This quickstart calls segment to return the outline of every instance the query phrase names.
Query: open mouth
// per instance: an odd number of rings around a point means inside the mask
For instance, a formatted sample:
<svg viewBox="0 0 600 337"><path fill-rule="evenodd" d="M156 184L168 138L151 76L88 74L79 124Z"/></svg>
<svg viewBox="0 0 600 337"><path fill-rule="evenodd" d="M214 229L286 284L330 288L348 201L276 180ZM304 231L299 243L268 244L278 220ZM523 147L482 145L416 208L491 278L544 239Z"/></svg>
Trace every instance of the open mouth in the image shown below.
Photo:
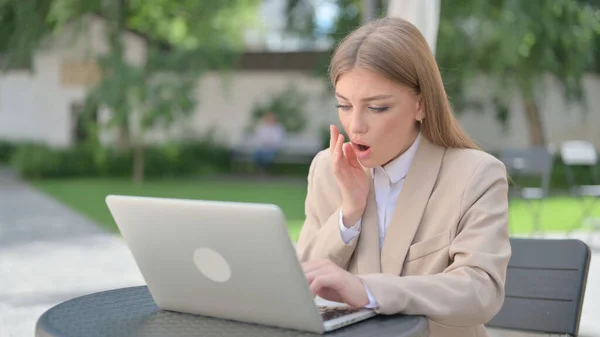
<svg viewBox="0 0 600 337"><path fill-rule="evenodd" d="M362 152L366 151L371 147L366 145L355 143L353 143L355 147L357 150Z"/></svg>

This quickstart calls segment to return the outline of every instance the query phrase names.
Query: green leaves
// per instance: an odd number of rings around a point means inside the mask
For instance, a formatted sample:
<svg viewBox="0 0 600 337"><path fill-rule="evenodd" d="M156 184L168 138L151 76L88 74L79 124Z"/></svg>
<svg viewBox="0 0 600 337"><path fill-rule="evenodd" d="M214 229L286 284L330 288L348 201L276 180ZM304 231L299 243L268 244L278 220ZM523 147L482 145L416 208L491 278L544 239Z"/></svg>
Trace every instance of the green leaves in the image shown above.
<svg viewBox="0 0 600 337"><path fill-rule="evenodd" d="M26 1L10 0L0 0L0 72L9 68L30 68L31 64L32 54L39 42L45 34L52 30L52 25L46 21L46 16L51 9L52 0L30 0Z"/></svg>
<svg viewBox="0 0 600 337"><path fill-rule="evenodd" d="M505 79L510 77L514 86L519 83L527 87L531 87L547 74L555 75L563 84L568 98L581 98L580 80L583 73L591 68L595 57L598 58L598 49L594 50L593 41L598 39L600 20L598 9L577 0L530 1L508 0L482 1L474 0L463 1L442 1L441 18L436 57L442 69L452 67L451 76L454 87L469 81L477 74L484 74L498 82L496 99L500 99L507 94ZM501 84L497 79L504 79Z"/></svg>
<svg viewBox="0 0 600 337"><path fill-rule="evenodd" d="M260 0L222 0L218 1L202 0L130 0L129 5L130 14L127 19L127 27L143 32L152 38L181 48L192 49L209 46L218 46L232 48L239 48L242 40L244 29L254 26L257 22L256 10Z"/></svg>

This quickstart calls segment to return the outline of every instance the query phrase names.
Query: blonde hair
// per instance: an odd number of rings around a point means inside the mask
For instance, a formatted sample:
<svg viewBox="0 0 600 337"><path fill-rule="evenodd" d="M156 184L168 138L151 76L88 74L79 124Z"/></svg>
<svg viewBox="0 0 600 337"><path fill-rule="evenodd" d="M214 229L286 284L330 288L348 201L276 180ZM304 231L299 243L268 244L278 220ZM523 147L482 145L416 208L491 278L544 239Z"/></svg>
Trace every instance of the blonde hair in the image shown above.
<svg viewBox="0 0 600 337"><path fill-rule="evenodd" d="M417 94L421 94L425 113L421 128L423 135L435 144L452 148L468 148L479 149L478 145L464 132L454 115L443 84L440 72L434 57L425 39L418 29L407 21L399 18L386 17L372 21L360 27L343 39L334 52L329 69L331 83L335 86L340 76L346 72L358 67L376 72L395 82L409 87Z"/></svg>

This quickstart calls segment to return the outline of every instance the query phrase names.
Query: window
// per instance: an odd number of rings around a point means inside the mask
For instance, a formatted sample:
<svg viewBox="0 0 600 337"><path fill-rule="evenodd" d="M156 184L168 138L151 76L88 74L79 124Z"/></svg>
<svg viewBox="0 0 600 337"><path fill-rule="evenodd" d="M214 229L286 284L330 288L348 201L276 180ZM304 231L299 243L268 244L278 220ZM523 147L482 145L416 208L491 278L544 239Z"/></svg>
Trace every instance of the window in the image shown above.
<svg viewBox="0 0 600 337"><path fill-rule="evenodd" d="M100 79L101 70L98 64L93 60L78 60L66 59L61 63L60 72L60 84L64 87L83 87L95 85Z"/></svg>

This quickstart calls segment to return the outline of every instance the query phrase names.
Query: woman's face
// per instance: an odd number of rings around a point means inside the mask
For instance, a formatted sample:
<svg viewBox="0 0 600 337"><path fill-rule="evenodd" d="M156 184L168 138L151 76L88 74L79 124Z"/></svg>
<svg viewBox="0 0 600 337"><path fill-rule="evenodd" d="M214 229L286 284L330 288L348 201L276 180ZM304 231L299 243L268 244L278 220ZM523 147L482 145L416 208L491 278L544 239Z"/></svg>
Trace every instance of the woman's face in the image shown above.
<svg viewBox="0 0 600 337"><path fill-rule="evenodd" d="M370 168L384 165L396 158L410 147L418 134L418 119L425 117L420 97L407 87L396 83L370 70L356 68L339 76L335 87L340 121L354 148L359 160L363 166Z"/></svg>

